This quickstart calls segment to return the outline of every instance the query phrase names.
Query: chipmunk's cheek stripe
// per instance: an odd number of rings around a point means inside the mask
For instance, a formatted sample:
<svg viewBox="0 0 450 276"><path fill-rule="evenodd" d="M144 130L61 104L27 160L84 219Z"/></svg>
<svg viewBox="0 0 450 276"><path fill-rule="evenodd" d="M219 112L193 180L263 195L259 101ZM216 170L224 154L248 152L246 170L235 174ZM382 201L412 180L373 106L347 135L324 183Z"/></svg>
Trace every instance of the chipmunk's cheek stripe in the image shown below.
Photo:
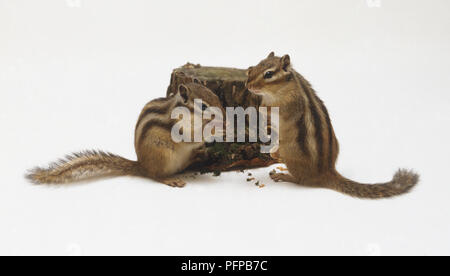
<svg viewBox="0 0 450 276"><path fill-rule="evenodd" d="M249 91L255 94L258 94L259 95L264 93L265 92L259 89L249 89Z"/></svg>

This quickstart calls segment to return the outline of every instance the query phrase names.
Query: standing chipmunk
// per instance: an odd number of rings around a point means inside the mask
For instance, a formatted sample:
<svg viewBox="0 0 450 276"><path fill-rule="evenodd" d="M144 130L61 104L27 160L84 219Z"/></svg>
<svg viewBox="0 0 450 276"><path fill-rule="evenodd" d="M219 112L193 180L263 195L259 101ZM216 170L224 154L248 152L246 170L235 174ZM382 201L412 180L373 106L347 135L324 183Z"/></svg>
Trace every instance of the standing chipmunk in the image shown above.
<svg viewBox="0 0 450 276"><path fill-rule="evenodd" d="M335 136L328 112L322 101L316 94L309 82L292 68L289 55L278 57L273 52L255 67L250 67L247 72L248 76L247 87L254 95L256 99L261 97L261 106L280 107L280 126L279 133L280 141L278 154L287 167L290 174L275 173L270 176L276 182L282 181L296 183L308 186L328 188L356 197L374 199L392 197L409 192L419 182L419 175L413 172L403 169L398 170L390 182L377 184L363 184L348 179L340 175L336 170L335 165L339 150L338 142Z"/></svg>
<svg viewBox="0 0 450 276"><path fill-rule="evenodd" d="M203 103L199 109L205 111L209 107L218 107L223 113L223 109L219 98L211 91L194 79L194 83L179 85L177 93L167 98L162 98L151 101L145 106L138 119L135 132L135 147L138 161L132 161L109 153L94 151L88 151L67 156L66 159L53 164L47 169L37 168L32 170L26 177L33 182L39 184L44 183L53 184L73 182L108 176L126 176L124 175L147 177L173 187L183 187L186 183L182 180L173 176L181 172L205 155L205 138L200 142L174 142L171 135L171 129L177 122L171 118L172 110L178 107L185 107L191 112L191 131L195 132L194 116L201 116L201 114L194 114L194 99L201 99ZM203 118L202 127L212 120ZM215 136L222 135L218 131Z"/></svg>

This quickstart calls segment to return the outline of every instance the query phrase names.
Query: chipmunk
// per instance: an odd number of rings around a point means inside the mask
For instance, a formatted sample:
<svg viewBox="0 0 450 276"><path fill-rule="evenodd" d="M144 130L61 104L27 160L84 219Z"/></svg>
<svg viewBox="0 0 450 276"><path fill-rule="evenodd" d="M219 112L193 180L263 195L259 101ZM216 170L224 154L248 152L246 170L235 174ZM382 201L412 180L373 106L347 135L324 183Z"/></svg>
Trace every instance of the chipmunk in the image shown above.
<svg viewBox="0 0 450 276"><path fill-rule="evenodd" d="M419 175L409 170L402 169L398 170L390 182L377 184L363 184L345 178L336 171L335 164L339 151L339 147L327 109L310 84L306 79L292 68L289 55L277 57L273 52L256 66L249 68L247 72L248 78L246 86L254 95L261 99L261 106L280 107L279 156L287 166L289 174L275 173L270 176L276 182L282 181L291 182L313 187L329 188L355 197L376 199L396 196L409 192L419 181Z"/></svg>
<svg viewBox="0 0 450 276"><path fill-rule="evenodd" d="M171 111L178 107L187 107L191 113L191 132L195 131L194 116L199 116L194 114L194 99L201 99L203 103L200 108L204 114L208 107L218 107L223 113L223 108L219 99L212 91L195 81L192 83L179 85L177 93L169 97L157 99L150 102L143 109L136 124L135 135L135 148L137 156L137 161L132 161L113 154L97 151L87 151L71 155L60 161L51 165L48 169L38 168L31 170L27 177L33 182L39 184L43 183L54 184L72 182L107 176L138 176L150 178L173 187L184 187L186 183L182 180L173 176L179 173L204 156L205 152L205 138L200 142L174 142L171 136L171 130L177 121L171 118ZM212 120L206 119L202 116L202 130L204 125ZM214 135L222 135L218 130Z"/></svg>

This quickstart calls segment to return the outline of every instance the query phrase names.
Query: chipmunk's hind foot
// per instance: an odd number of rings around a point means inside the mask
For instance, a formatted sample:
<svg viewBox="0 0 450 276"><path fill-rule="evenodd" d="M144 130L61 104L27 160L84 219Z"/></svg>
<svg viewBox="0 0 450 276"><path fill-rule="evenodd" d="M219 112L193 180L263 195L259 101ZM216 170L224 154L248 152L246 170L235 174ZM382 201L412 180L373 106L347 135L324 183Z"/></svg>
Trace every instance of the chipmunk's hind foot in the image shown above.
<svg viewBox="0 0 450 276"><path fill-rule="evenodd" d="M171 187L180 188L185 187L186 183L186 182L181 179L177 178L166 178L168 179L164 179L160 180L160 182L167 185Z"/></svg>

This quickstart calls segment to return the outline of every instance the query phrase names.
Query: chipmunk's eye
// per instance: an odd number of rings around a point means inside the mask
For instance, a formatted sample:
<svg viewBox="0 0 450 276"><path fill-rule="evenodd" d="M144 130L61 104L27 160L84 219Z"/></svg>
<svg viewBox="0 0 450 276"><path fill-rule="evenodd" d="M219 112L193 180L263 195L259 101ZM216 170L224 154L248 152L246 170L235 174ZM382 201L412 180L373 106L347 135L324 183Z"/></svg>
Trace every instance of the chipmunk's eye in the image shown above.
<svg viewBox="0 0 450 276"><path fill-rule="evenodd" d="M207 105L203 104L202 105L202 111L204 111L209 107Z"/></svg>
<svg viewBox="0 0 450 276"><path fill-rule="evenodd" d="M273 77L274 73L273 71L267 71L264 75L264 79L269 79Z"/></svg>

